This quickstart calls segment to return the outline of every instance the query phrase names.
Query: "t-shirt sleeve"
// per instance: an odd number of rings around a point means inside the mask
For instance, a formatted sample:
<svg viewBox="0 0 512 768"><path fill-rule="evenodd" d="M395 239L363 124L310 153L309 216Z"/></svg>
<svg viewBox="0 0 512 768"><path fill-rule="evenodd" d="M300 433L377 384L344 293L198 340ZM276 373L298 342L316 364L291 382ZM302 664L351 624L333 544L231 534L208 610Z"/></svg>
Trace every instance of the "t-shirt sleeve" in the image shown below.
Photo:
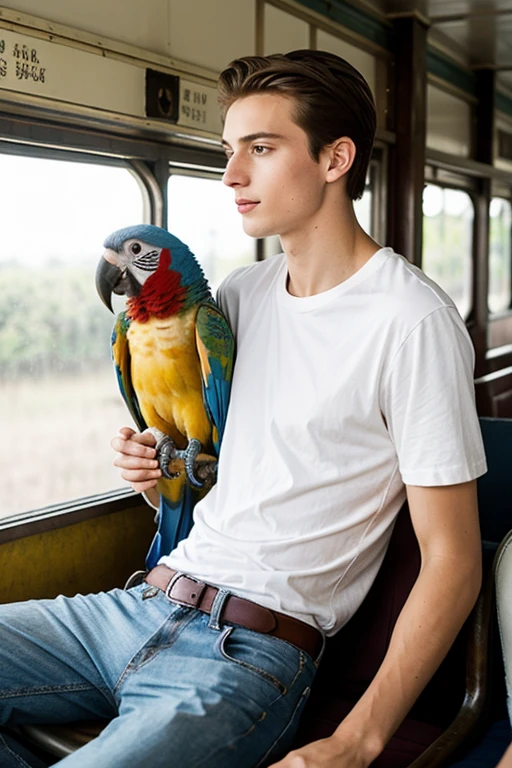
<svg viewBox="0 0 512 768"><path fill-rule="evenodd" d="M381 394L381 409L397 453L400 472L405 484L423 486L447 485L465 482L484 474L487 468L481 433L475 406L473 374L474 351L464 324L454 307L442 306L428 314L408 335L391 360L388 375L384 378Z"/></svg>
<svg viewBox="0 0 512 768"><path fill-rule="evenodd" d="M217 290L216 297L216 302L227 319L233 334L236 336L238 322L239 306L239 297L237 287L237 282L235 278L242 269L238 269L229 274L223 281Z"/></svg>

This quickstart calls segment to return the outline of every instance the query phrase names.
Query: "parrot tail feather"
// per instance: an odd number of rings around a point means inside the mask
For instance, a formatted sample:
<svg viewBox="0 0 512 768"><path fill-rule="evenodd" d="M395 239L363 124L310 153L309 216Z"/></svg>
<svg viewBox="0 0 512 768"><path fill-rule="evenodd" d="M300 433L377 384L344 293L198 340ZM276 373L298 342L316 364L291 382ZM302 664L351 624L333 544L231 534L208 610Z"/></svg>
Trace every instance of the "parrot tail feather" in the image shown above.
<svg viewBox="0 0 512 768"><path fill-rule="evenodd" d="M180 498L176 501L172 501L161 494L158 518L158 528L146 558L146 568L149 570L154 567L162 556L170 554L180 541L188 536L193 524L193 510L198 498L197 492L184 482Z"/></svg>

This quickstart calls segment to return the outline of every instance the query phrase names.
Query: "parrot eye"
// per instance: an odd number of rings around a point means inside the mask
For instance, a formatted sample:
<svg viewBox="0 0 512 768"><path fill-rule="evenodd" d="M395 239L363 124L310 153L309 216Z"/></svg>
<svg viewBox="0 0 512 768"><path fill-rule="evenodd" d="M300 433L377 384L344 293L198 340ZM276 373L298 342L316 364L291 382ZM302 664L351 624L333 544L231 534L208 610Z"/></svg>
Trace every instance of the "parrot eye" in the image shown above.
<svg viewBox="0 0 512 768"><path fill-rule="evenodd" d="M141 252L142 248L140 244L136 242L132 244L130 248L131 252L135 255L137 255Z"/></svg>

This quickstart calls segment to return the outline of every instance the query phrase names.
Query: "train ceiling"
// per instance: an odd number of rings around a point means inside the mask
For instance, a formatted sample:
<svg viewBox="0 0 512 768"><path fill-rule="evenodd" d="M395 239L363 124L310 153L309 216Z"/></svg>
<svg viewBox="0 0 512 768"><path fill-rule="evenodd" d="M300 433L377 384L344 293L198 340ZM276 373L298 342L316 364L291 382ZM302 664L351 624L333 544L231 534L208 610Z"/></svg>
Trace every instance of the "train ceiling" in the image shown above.
<svg viewBox="0 0 512 768"><path fill-rule="evenodd" d="M429 35L432 41L440 43L450 50L459 59L473 68L491 67L497 70L498 83L512 92L512 0L363 0L364 5L372 7L379 13L392 14L415 10L426 16L430 23Z"/></svg>

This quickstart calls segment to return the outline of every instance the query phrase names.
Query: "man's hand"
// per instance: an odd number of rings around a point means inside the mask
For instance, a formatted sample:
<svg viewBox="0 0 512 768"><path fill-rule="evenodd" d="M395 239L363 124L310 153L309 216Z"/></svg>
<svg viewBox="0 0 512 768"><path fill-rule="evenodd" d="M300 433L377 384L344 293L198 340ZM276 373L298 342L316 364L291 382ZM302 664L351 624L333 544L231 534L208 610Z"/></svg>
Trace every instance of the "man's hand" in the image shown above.
<svg viewBox="0 0 512 768"><path fill-rule="evenodd" d="M297 750L291 752L284 758L268 768L367 768L369 762L364 760L360 755L356 754L356 750L347 744L343 745L339 738L332 737L313 742Z"/></svg>
<svg viewBox="0 0 512 768"><path fill-rule="evenodd" d="M154 491L151 495L151 490L155 488L158 480L162 475L156 459L155 438L149 432L137 433L132 428L124 427L119 430L119 435L112 439L111 446L116 453L113 464L121 469L121 477L128 482L137 493L150 491L150 501L153 501Z"/></svg>

